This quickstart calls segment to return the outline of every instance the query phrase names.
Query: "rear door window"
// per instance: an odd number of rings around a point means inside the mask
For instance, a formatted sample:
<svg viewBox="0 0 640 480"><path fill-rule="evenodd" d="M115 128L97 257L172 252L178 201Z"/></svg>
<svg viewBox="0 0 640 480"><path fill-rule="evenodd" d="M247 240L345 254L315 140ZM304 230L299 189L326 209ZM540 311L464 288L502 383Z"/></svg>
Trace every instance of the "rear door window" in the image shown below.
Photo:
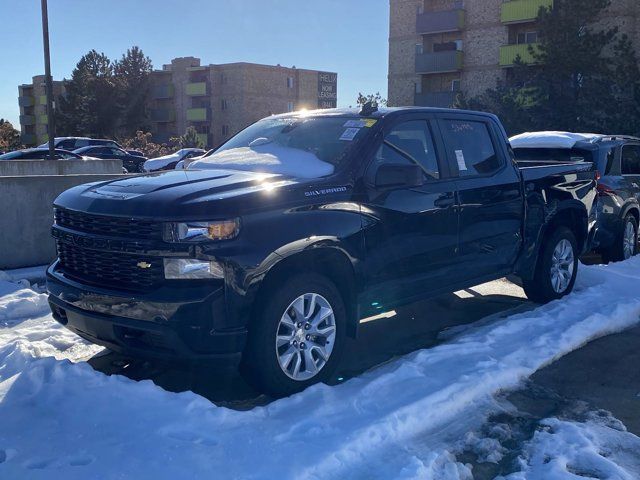
<svg viewBox="0 0 640 480"><path fill-rule="evenodd" d="M439 123L448 157L461 177L482 176L490 175L499 170L502 165L501 161L496 152L488 124L482 121L450 119L440 119Z"/></svg>
<svg viewBox="0 0 640 480"><path fill-rule="evenodd" d="M625 145L622 150L622 157L621 166L623 175L640 175L640 145Z"/></svg>

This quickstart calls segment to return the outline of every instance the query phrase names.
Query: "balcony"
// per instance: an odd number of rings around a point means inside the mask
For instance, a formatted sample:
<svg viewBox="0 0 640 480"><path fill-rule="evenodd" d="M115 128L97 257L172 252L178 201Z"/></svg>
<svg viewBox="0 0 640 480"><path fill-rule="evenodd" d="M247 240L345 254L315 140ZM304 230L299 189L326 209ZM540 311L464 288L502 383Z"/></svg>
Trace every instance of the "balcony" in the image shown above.
<svg viewBox="0 0 640 480"><path fill-rule="evenodd" d="M165 108L159 108L157 109L150 109L150 117L151 121L161 123L175 122L175 112L173 109Z"/></svg>
<svg viewBox="0 0 640 480"><path fill-rule="evenodd" d="M32 146L36 145L36 135L34 134L25 133L21 135L21 143L26 146Z"/></svg>
<svg viewBox="0 0 640 480"><path fill-rule="evenodd" d="M204 96L208 95L207 88L207 82L199 82L197 83L188 83L186 86L186 95L191 96Z"/></svg>
<svg viewBox="0 0 640 480"><path fill-rule="evenodd" d="M461 70L463 63L463 53L460 51L447 51L443 52L428 53L416 54L416 74L427 74L453 72Z"/></svg>
<svg viewBox="0 0 640 480"><path fill-rule="evenodd" d="M416 93L414 97L414 102L415 106L443 108L450 108L454 104L458 92L450 91L445 91L443 92L436 92Z"/></svg>
<svg viewBox="0 0 640 480"><path fill-rule="evenodd" d="M186 112L186 118L188 121L197 122L208 121L208 108L189 108Z"/></svg>
<svg viewBox="0 0 640 480"><path fill-rule="evenodd" d="M537 20L539 9L542 7L549 7L553 6L553 0L515 0L504 3L502 6L501 15L501 23L509 24L531 22Z"/></svg>
<svg viewBox="0 0 640 480"><path fill-rule="evenodd" d="M34 125L35 123L35 116L33 115L20 115L19 120L21 125Z"/></svg>
<svg viewBox="0 0 640 480"><path fill-rule="evenodd" d="M19 106L22 107L30 107L34 105L35 101L33 96L23 96L19 97Z"/></svg>
<svg viewBox="0 0 640 480"><path fill-rule="evenodd" d="M430 34L459 31L463 29L465 24L465 11L461 9L457 9L453 10L436 12L427 12L417 15L416 30L418 35L426 34Z"/></svg>
<svg viewBox="0 0 640 480"><path fill-rule="evenodd" d="M151 91L151 97L154 99L166 99L174 97L174 86L171 84L163 84L161 85L156 85L152 86Z"/></svg>
<svg viewBox="0 0 640 480"><path fill-rule="evenodd" d="M45 95L40 95L38 99L38 104L41 105L47 105L47 96Z"/></svg>
<svg viewBox="0 0 640 480"><path fill-rule="evenodd" d="M522 44L502 46L500 49L500 66L505 67L512 67L515 63L516 58L519 56L524 64L535 64L536 62L529 50L529 46L533 47L534 51L538 49L538 44L534 43L535 44Z"/></svg>

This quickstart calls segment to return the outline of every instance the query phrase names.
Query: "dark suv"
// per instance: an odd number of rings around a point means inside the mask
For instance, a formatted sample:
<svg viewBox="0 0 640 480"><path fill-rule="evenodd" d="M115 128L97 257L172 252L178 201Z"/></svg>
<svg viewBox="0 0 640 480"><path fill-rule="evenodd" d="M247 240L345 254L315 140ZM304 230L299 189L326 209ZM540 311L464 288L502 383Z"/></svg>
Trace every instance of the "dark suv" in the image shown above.
<svg viewBox="0 0 640 480"><path fill-rule="evenodd" d="M589 161L595 164L601 176L598 183L598 211L597 232L594 244L594 250L601 253L605 262L626 260L638 252L638 227L640 220L640 138L616 135L601 135L569 134L561 132L535 132L516 136L510 139L517 160L521 163L532 161Z"/></svg>

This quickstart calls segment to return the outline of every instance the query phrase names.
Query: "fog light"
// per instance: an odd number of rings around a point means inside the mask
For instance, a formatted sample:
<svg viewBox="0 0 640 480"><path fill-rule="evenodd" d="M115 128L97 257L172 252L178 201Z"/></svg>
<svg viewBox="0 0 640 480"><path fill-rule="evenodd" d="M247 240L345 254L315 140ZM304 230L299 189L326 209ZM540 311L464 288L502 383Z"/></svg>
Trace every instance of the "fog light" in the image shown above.
<svg viewBox="0 0 640 480"><path fill-rule="evenodd" d="M222 267L216 262L193 259L172 259L164 258L164 273L166 279L202 279L223 278L223 273Z"/></svg>

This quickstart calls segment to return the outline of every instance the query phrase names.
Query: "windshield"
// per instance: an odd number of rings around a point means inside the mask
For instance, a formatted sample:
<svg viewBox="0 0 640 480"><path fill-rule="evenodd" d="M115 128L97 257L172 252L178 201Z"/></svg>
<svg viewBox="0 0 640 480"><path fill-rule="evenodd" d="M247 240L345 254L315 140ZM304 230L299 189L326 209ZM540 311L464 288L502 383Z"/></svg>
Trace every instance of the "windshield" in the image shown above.
<svg viewBox="0 0 640 480"><path fill-rule="evenodd" d="M375 125L375 120L338 117L287 117L285 118L268 118L258 122L244 130L213 152L191 164L189 169L212 168L219 168L282 174L304 178L315 178L330 175L339 169L345 161L350 151L366 136L370 126Z"/></svg>

